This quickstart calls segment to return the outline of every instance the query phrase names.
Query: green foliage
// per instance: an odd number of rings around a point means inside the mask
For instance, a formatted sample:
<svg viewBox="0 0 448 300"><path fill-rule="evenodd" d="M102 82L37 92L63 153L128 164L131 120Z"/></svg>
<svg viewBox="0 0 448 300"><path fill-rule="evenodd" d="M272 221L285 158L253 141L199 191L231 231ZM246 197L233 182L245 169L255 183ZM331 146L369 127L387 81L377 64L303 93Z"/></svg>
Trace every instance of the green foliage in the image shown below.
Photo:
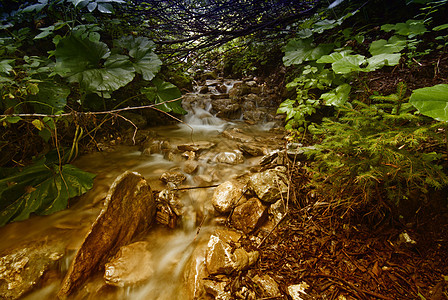
<svg viewBox="0 0 448 300"><path fill-rule="evenodd" d="M301 64L306 61L316 60L323 56L327 54L333 49L334 45L330 44L322 44L316 45L312 43L312 39L304 39L306 40L298 39L291 39L285 47L285 55L283 59L285 66L289 66L295 64Z"/></svg>
<svg viewBox="0 0 448 300"><path fill-rule="evenodd" d="M131 82L134 77L134 69L127 56L121 55L111 55L109 49L105 43L92 41L90 39L81 37L76 34L72 34L58 41L56 49L54 53L56 60L55 72L62 77L66 77L69 82L78 82L82 88L88 92L112 92L122 87Z"/></svg>
<svg viewBox="0 0 448 300"><path fill-rule="evenodd" d="M409 39L427 32L427 30L424 24L424 20L408 20L404 23L390 24L385 24L381 26L381 29L387 32L394 31L398 34L400 35L407 36Z"/></svg>
<svg viewBox="0 0 448 300"><path fill-rule="evenodd" d="M372 97L378 101L369 105L358 101L353 101L352 105L347 105L339 108L339 120L325 119L320 126L312 126L311 131L314 135L323 135L323 141L316 146L316 150L310 150L309 154L314 156L315 161L310 169L315 175L311 184L319 188L332 198L338 201L342 199L348 200L352 203L367 203L382 204L379 199L383 200L390 205L397 205L412 198L413 191L427 194L429 187L442 188L448 184L448 177L438 163L441 157L440 153L423 151L425 143L440 139L434 129L436 125L428 123L426 119L413 113L412 108L405 96L406 86L402 83L397 86L397 93L390 95Z"/></svg>
<svg viewBox="0 0 448 300"><path fill-rule="evenodd" d="M334 83L340 80L336 74L327 69L320 67L313 67L310 65L306 65L303 69L301 76L296 77L293 81L287 84L287 89L295 89L296 97L294 100L288 99L281 104L276 112L280 114L282 113L286 114L286 119L287 123L285 127L287 130L295 129L303 132L310 122L306 118L313 115L322 104L320 98L329 102L324 104L331 105L344 102L344 90L346 87L341 88L337 91L333 91L334 95L332 98L330 93L320 96L321 92L330 90Z"/></svg>
<svg viewBox="0 0 448 300"><path fill-rule="evenodd" d="M333 71L337 74L349 74L355 72L370 72L383 67L384 66L393 66L398 64L401 56L400 54L392 53L383 53L377 54L369 58L358 54L354 55L350 54L352 50L346 50L339 52L335 52L329 55L324 55L316 62L321 63L331 63Z"/></svg>
<svg viewBox="0 0 448 300"><path fill-rule="evenodd" d="M13 174L0 180L0 227L9 222L23 220L28 218L33 213L40 215L48 215L66 208L68 203L68 199L82 194L89 190L92 186L95 175L85 172L69 164L66 164L61 166L44 157L32 165L25 168L20 172L13 172Z"/></svg>
<svg viewBox="0 0 448 300"><path fill-rule="evenodd" d="M125 36L120 39L116 41L116 46L129 50L129 55L131 58L133 66L136 72L142 75L143 79L148 81L152 80L155 76L160 70L162 62L153 51L155 50L155 43L144 37Z"/></svg>
<svg viewBox="0 0 448 300"><path fill-rule="evenodd" d="M161 104L154 107L161 110L165 112L172 112L180 114L186 114L186 111L182 108L181 103L181 93L178 88L169 82L165 82L158 78L153 81L154 87L147 87L142 89L142 93L153 103L157 104Z"/></svg>
<svg viewBox="0 0 448 300"><path fill-rule="evenodd" d="M443 121L448 122L448 84L440 84L431 87L427 87L418 89L413 91L409 102L422 114L433 118L439 121Z"/></svg>

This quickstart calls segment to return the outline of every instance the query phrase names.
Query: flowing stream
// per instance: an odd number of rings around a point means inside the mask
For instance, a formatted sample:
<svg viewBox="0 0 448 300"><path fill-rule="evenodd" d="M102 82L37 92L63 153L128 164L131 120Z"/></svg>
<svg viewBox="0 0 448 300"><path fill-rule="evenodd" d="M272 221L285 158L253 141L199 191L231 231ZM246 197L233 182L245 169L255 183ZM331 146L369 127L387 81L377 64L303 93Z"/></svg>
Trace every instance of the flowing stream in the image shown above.
<svg viewBox="0 0 448 300"><path fill-rule="evenodd" d="M74 164L81 169L97 174L93 188L68 209L46 217L34 216L28 220L12 223L0 229L0 252L8 248L38 241L60 241L64 245L66 254L61 260L57 269L47 272L41 285L22 299L53 299L75 252L80 246L92 223L96 218L101 209L102 202L111 184L117 176L128 170L135 171L144 176L150 184L152 189L160 191L167 188L159 177L168 170L183 170L186 159L179 154L168 159L161 153L144 154L137 146L117 146L114 151L88 154L76 160ZM183 286L184 269L197 245L206 241L213 229L217 226L213 219L213 209L210 203L214 188L201 188L181 191L177 193L183 206L181 225L174 230L160 225L155 225L145 238L150 244L154 272L150 280L144 284L134 288L107 288L102 278L103 274L99 274L87 283L79 297L83 299L150 299L187 299ZM249 125L241 121L225 121L210 114L210 105L192 107L184 119L185 124L174 125L150 129L158 134L158 139L169 143L170 147L201 142L214 143L214 147L203 151L196 158L199 166L193 175L185 173L187 178L181 185L187 187L207 186L219 184L235 176L248 172L251 167L258 164L261 156L253 157L245 156L242 161L234 158L238 153L237 141L222 136L222 131L234 128L271 149L275 148L271 141L279 139L279 134L269 130L273 124Z"/></svg>

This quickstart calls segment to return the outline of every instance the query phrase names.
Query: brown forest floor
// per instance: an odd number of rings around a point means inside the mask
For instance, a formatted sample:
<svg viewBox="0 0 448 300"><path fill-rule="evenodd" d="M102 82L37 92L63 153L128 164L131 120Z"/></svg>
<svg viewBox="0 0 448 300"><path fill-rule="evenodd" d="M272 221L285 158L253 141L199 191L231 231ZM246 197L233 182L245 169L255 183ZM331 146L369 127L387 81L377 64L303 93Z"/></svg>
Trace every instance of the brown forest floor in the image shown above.
<svg viewBox="0 0 448 300"><path fill-rule="evenodd" d="M309 203L304 206L307 201L298 201L303 205L291 205L287 215L276 229L272 231L259 249L261 253L260 259L250 272L261 275L268 274L279 284L283 295L287 295L287 286L306 282L309 286L305 299L425 299L430 300L448 299L448 221L447 190L433 194L434 200L430 205L423 205L410 219L399 222L385 210L382 214L372 214L368 211L354 211L342 216L340 211L329 209L328 205L318 205L325 201L325 195L318 196L319 202ZM397 82L404 81L410 90L442 83L448 83L448 54L429 57L411 66L379 71L364 75L358 82L363 92L377 91L386 95L395 92ZM239 282L256 290L248 276L240 274L233 279L233 283ZM406 234L415 242L407 243L402 240ZM265 298L259 294L260 299L286 299L287 296L279 298ZM247 247L254 249L253 242L247 241Z"/></svg>

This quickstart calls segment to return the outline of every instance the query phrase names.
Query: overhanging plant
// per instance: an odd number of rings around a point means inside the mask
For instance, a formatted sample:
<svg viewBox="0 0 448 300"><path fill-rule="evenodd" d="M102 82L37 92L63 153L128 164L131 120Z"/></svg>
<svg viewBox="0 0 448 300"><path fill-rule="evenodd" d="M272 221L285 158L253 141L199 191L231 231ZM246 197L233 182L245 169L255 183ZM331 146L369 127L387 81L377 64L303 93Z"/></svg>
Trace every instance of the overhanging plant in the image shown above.
<svg viewBox="0 0 448 300"><path fill-rule="evenodd" d="M44 215L48 215L66 208L68 204L68 199L81 195L92 188L95 175L81 170L72 165L68 164L60 165L58 161L43 157L32 165L24 168L19 173L17 169L7 171L10 175L0 180L0 227L10 222L27 219L31 214ZM2 169L3 173L7 170Z"/></svg>

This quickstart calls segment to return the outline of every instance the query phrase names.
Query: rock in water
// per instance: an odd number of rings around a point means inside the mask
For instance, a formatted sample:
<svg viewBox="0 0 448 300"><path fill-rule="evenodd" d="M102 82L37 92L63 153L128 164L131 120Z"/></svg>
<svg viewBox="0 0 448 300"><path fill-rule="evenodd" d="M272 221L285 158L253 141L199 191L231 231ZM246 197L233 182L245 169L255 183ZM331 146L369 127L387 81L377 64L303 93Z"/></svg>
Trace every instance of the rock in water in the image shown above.
<svg viewBox="0 0 448 300"><path fill-rule="evenodd" d="M64 279L60 290L58 294L58 298L65 298L72 293L85 282L90 275L99 269L117 252L120 247L129 243L134 236L147 230L155 218L156 206L150 186L140 174L127 171L118 177L112 185L106 197L104 207L96 220L93 224L83 243L77 252L73 261Z"/></svg>
<svg viewBox="0 0 448 300"><path fill-rule="evenodd" d="M48 241L34 241L21 247L4 251L0 256L0 299L18 299L37 285L45 272L55 265L56 261L63 257L64 253L64 243L57 240L50 240Z"/></svg>
<svg viewBox="0 0 448 300"><path fill-rule="evenodd" d="M107 284L122 287L130 285L134 285L149 279L153 273L151 253L148 250L148 242L144 241L141 241L121 247L116 256L107 263L105 267L105 273L104 278Z"/></svg>

